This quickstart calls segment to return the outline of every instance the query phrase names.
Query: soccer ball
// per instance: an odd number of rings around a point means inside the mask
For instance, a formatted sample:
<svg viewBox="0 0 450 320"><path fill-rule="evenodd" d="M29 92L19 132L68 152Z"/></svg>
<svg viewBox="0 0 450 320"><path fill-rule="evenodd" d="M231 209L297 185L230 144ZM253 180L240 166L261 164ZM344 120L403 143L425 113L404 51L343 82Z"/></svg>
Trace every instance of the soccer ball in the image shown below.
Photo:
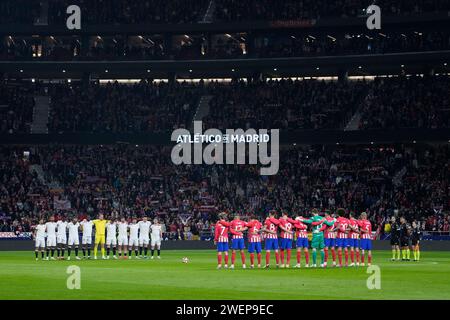
<svg viewBox="0 0 450 320"><path fill-rule="evenodd" d="M187 257L183 257L182 259L182 263L189 263L189 258Z"/></svg>

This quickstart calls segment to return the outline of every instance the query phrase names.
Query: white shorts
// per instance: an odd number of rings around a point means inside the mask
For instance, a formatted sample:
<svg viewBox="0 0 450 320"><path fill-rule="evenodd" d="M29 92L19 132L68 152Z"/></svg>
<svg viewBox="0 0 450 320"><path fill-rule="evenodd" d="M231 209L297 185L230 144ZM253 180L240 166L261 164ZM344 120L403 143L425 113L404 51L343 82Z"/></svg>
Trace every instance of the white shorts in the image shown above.
<svg viewBox="0 0 450 320"><path fill-rule="evenodd" d="M133 246L137 247L139 244L138 238L131 238L130 236L128 244L129 246Z"/></svg>
<svg viewBox="0 0 450 320"><path fill-rule="evenodd" d="M126 236L120 236L116 239L118 240L118 245L120 246L124 245L127 246L128 244L128 237Z"/></svg>
<svg viewBox="0 0 450 320"><path fill-rule="evenodd" d="M45 242L45 238L36 238L35 241L35 247L38 248L45 248L46 244Z"/></svg>
<svg viewBox="0 0 450 320"><path fill-rule="evenodd" d="M143 238L139 238L139 244L140 246L147 245L148 245L150 241L151 240L147 237Z"/></svg>
<svg viewBox="0 0 450 320"><path fill-rule="evenodd" d="M87 244L91 245L92 243L92 236L83 236L82 239L82 243L83 245Z"/></svg>
<svg viewBox="0 0 450 320"><path fill-rule="evenodd" d="M68 245L68 246L77 245L78 247L79 243L79 238L78 236L74 236L74 237L69 236Z"/></svg>
<svg viewBox="0 0 450 320"><path fill-rule="evenodd" d="M156 245L158 247L162 246L161 245L161 238L152 238L151 242L151 246L154 247Z"/></svg>
<svg viewBox="0 0 450 320"><path fill-rule="evenodd" d="M57 244L66 244L67 242L67 236L57 236Z"/></svg>
<svg viewBox="0 0 450 320"><path fill-rule="evenodd" d="M49 235L51 236L47 236L46 245L48 247L52 247L56 246L56 235Z"/></svg>
<svg viewBox="0 0 450 320"><path fill-rule="evenodd" d="M111 245L116 246L117 244L117 238L115 237L107 237L106 240L106 245L110 246Z"/></svg>

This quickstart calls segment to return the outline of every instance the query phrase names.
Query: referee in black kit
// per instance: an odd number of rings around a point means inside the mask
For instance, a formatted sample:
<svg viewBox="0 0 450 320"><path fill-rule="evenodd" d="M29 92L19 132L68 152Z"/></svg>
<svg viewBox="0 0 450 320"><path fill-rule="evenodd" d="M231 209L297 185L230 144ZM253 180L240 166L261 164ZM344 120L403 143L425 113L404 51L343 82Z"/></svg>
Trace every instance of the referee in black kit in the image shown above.
<svg viewBox="0 0 450 320"><path fill-rule="evenodd" d="M391 239L392 253L392 257L391 261L400 260L400 225L396 220L395 216L392 216L391 221Z"/></svg>
<svg viewBox="0 0 450 320"><path fill-rule="evenodd" d="M402 253L402 261L410 261L410 249L412 244L411 239L412 232L411 227L404 217L400 217L400 242Z"/></svg>

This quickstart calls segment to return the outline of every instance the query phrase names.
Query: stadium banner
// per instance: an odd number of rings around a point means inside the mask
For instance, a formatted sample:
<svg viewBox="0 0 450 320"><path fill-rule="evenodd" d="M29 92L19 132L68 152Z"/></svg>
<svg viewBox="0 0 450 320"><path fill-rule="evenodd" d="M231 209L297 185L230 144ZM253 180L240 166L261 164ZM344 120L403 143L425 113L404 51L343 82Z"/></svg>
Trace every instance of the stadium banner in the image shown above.
<svg viewBox="0 0 450 320"><path fill-rule="evenodd" d="M13 232L0 232L0 240L30 240L32 237L32 233L30 232L17 232L19 233Z"/></svg>

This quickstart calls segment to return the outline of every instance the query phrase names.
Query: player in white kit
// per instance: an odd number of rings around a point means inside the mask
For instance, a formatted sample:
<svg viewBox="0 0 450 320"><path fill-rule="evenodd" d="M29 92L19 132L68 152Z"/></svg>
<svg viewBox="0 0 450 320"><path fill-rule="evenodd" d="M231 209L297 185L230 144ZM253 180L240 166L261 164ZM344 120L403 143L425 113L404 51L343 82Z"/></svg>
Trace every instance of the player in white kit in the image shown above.
<svg viewBox="0 0 450 320"><path fill-rule="evenodd" d="M68 243L68 260L72 259L71 258L71 251L72 247L74 248L75 252L75 256L77 260L80 260L80 257L78 255L80 241L79 240L79 231L80 223L79 223L77 218L75 216L70 223L68 225L69 234Z"/></svg>
<svg viewBox="0 0 450 320"><path fill-rule="evenodd" d="M110 252L112 246L113 255L113 259L117 259L116 253L117 239L117 226L118 222L116 218L114 221L111 221L107 222L106 227L106 241L107 255L107 259L110 259Z"/></svg>
<svg viewBox="0 0 450 320"><path fill-rule="evenodd" d="M143 250L144 248L144 258L147 259L148 247L150 242L150 238L149 236L151 223L146 216L144 216L142 221L139 222L139 253L142 258Z"/></svg>
<svg viewBox="0 0 450 320"><path fill-rule="evenodd" d="M65 218L66 217L61 217L57 222L57 258L60 259L64 259L64 252L66 247L67 241L67 226L68 224Z"/></svg>
<svg viewBox="0 0 450 320"><path fill-rule="evenodd" d="M80 224L80 225L82 229L82 244L83 258L86 258L86 250L88 254L87 258L90 259L91 248L92 244L92 238L93 222L91 221L89 215L86 220L85 218Z"/></svg>
<svg viewBox="0 0 450 320"><path fill-rule="evenodd" d="M118 229L118 236L117 240L118 244L118 250L119 258L121 258L123 252L123 256L125 260L127 258L128 242L128 224L124 217L122 217L120 223L119 221L117 225Z"/></svg>
<svg viewBox="0 0 450 320"><path fill-rule="evenodd" d="M57 224L56 224L54 216L50 216L49 221L45 224L46 226L46 230L47 238L46 245L47 249L46 254L46 260L49 260L49 254L51 251L51 260L56 260L54 257L55 250L56 246L56 234Z"/></svg>
<svg viewBox="0 0 450 320"><path fill-rule="evenodd" d="M46 230L46 226L43 219L40 219L38 225L34 227L35 247L35 254L36 260L38 260L38 256L40 250L41 253L41 257L43 261L44 259L45 245Z"/></svg>
<svg viewBox="0 0 450 320"><path fill-rule="evenodd" d="M157 258L160 259L160 251L162 235L162 226L159 222L157 218L155 218L154 221L153 225L151 227L151 259L155 258L154 257L154 252L156 246L157 249L157 254L158 254Z"/></svg>
<svg viewBox="0 0 450 320"><path fill-rule="evenodd" d="M136 218L132 218L132 222L129 226L130 234L128 244L129 257L131 260L132 256L132 250L134 247L136 259L139 259L138 252L139 240L138 236L139 230L139 225Z"/></svg>

